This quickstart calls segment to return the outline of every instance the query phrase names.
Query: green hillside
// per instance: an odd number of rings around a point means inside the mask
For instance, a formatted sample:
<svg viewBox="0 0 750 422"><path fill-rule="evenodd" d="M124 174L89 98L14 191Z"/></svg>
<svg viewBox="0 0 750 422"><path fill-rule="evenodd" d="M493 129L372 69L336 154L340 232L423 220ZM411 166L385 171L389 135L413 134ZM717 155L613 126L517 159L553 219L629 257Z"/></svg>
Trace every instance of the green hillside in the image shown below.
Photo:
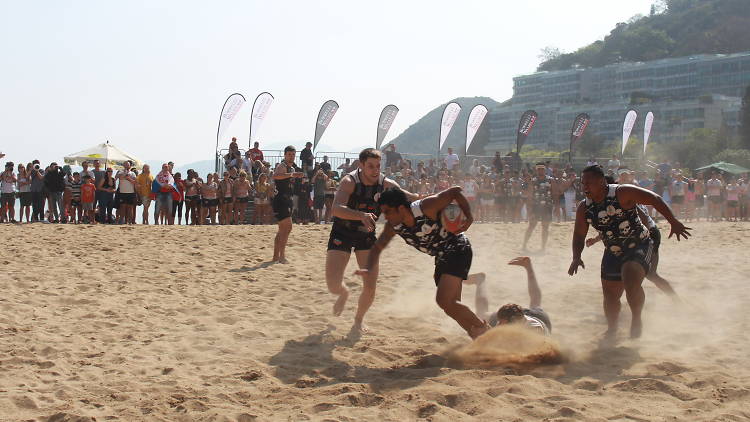
<svg viewBox="0 0 750 422"><path fill-rule="evenodd" d="M750 0L661 0L653 5L649 16L632 18L628 23L620 23L603 39L583 47L572 53L562 54L547 50L548 59L539 65L538 70L543 71L565 70L575 67L597 67L620 62L634 62L702 54L727 54L750 50Z"/></svg>
<svg viewBox="0 0 750 422"><path fill-rule="evenodd" d="M404 131L390 142L396 145L398 151L413 153L436 154L441 120L446 102L432 110ZM490 110L501 104L488 97L463 97L452 100L458 103L462 108L461 112L441 151L445 151L449 147L455 148L458 153L462 152L466 136L466 127L468 115L473 107L478 104L483 104ZM469 153L481 151L489 138L488 122L489 116L487 117L476 135Z"/></svg>

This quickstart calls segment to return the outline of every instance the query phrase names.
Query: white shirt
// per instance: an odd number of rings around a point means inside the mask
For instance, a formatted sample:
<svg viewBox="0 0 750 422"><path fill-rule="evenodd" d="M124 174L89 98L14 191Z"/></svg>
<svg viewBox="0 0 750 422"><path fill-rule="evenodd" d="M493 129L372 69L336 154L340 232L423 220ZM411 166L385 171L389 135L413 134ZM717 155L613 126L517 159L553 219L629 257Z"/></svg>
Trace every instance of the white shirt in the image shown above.
<svg viewBox="0 0 750 422"><path fill-rule="evenodd" d="M95 174L93 170L89 169L90 170L81 171L80 174L81 180L83 180L84 176L87 175L93 180L95 180Z"/></svg>
<svg viewBox="0 0 750 422"><path fill-rule="evenodd" d="M455 154L449 154L445 159L445 163L448 170L452 170L454 166L455 166L459 163L459 159L458 155L454 153Z"/></svg>
<svg viewBox="0 0 750 422"><path fill-rule="evenodd" d="M706 182L706 186L708 187L708 195L711 196L720 196L721 194L721 188L723 184L722 183L719 179L711 179Z"/></svg>
<svg viewBox="0 0 750 422"><path fill-rule="evenodd" d="M620 165L620 161L617 159L613 159L608 161L607 167L611 169L615 169L619 167Z"/></svg>
<svg viewBox="0 0 750 422"><path fill-rule="evenodd" d="M14 172L2 172L2 178L0 181L0 191L6 194L15 192L16 183L11 181L14 176Z"/></svg>
<svg viewBox="0 0 750 422"><path fill-rule="evenodd" d="M116 173L116 177L119 181L119 189L120 193L135 193L135 184L132 182L124 178L119 180L119 176L124 175L122 176L135 178L135 174L131 171L120 170Z"/></svg>

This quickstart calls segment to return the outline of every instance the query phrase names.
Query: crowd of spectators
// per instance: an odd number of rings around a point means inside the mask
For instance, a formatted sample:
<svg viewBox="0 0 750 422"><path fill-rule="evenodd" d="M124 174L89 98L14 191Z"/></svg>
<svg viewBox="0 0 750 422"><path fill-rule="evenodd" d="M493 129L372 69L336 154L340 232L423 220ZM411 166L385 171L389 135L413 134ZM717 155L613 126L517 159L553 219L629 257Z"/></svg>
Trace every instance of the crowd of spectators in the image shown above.
<svg viewBox="0 0 750 422"><path fill-rule="evenodd" d="M243 154L233 139L224 158L225 169L221 174L213 172L202 177L192 169L187 170L185 177L175 171L173 162L163 164L155 176L147 164L136 170L130 162L125 162L120 169L104 168L98 160L81 163L82 170L74 171L67 165L60 167L55 161L43 167L38 160L25 164L6 163L0 179L1 202L0 222L18 222L135 224L139 213L143 224L230 224L272 224L271 203L275 191L271 164L266 160L258 142ZM465 162L450 148L444 158L421 161L404 159L392 144L385 150L384 173L405 189L421 195L429 195L455 185L461 185L478 222L519 222L528 220L538 201L552 202L552 218L562 222L571 219L577 202L584 198L578 173L570 164L553 162L523 163L517 156L496 154L492 160L481 163L476 159ZM713 221L747 221L750 217L750 180L746 175L736 176L719 171L693 172L680 168L679 163L666 162L636 171L629 168L615 156L601 165L612 178L623 183L632 183L657 193L671 206L677 218L688 220L704 218ZM300 224L332 222L331 209L340 177L358 167L358 161L347 159L334 169L327 156L317 161L308 142L299 155L304 176L294 181L294 202L293 221ZM551 181L548 192L540 199L533 182L540 164ZM599 164L592 157L586 165ZM245 213L251 203L254 212ZM21 204L16 216L16 200Z"/></svg>

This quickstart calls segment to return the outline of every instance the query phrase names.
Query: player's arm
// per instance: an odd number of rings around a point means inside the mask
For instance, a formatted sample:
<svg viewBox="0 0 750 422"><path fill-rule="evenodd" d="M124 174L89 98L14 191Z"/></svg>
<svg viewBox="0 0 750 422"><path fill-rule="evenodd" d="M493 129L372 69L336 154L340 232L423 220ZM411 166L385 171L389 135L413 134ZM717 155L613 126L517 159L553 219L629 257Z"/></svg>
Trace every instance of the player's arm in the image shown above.
<svg viewBox="0 0 750 422"><path fill-rule="evenodd" d="M364 268L355 271L355 274L365 277L369 274L369 270L379 263L379 257L381 253L389 243L394 236L395 232L390 224L385 224L384 229L368 253L367 262Z"/></svg>
<svg viewBox="0 0 750 422"><path fill-rule="evenodd" d="M465 217L465 221L459 231L462 232L467 230L473 221L470 206L462 192L462 188L458 186L454 186L434 195L430 196L422 200L421 205L422 212L428 217L434 220L436 219L440 211L454 201L459 205Z"/></svg>
<svg viewBox="0 0 750 422"><path fill-rule="evenodd" d="M384 178L383 185L385 190L386 189L394 187L401 189L405 194L408 200L412 202L422 198L419 194L412 193L399 186L397 182L388 178Z"/></svg>
<svg viewBox="0 0 750 422"><path fill-rule="evenodd" d="M283 180L288 179L293 177L294 173L289 173L286 171L286 167L287 166L279 164L274 171L273 175L273 179L276 180Z"/></svg>
<svg viewBox="0 0 750 422"><path fill-rule="evenodd" d="M335 194L332 209L333 216L342 219L349 220L360 221L372 232L375 228L375 222L377 218L371 213L367 213L349 208L346 204L348 203L350 197L354 190L356 184L352 176L346 175L341 181Z"/></svg>
<svg viewBox="0 0 750 422"><path fill-rule="evenodd" d="M683 225L673 214L669 207L660 196L652 192L636 186L630 185L623 185L617 188L617 197L623 207L628 208L636 206L636 204L651 205L661 214L665 217L670 224L671 230L669 237L670 238L675 234L679 242L681 236L686 239L692 234L688 231L692 229Z"/></svg>
<svg viewBox="0 0 750 422"><path fill-rule="evenodd" d="M585 243L585 238L588 231L589 225L586 219L586 208L585 201L581 201L577 207L575 224L573 233L572 248L573 256L571 264L569 268L568 274L572 276L577 272L579 265L585 269L585 266L581 258L581 256Z"/></svg>
<svg viewBox="0 0 750 422"><path fill-rule="evenodd" d="M542 293L537 281L533 267L530 259L528 263L525 267L527 274L527 285L529 297L530 301L529 308L537 308L541 307L542 299Z"/></svg>

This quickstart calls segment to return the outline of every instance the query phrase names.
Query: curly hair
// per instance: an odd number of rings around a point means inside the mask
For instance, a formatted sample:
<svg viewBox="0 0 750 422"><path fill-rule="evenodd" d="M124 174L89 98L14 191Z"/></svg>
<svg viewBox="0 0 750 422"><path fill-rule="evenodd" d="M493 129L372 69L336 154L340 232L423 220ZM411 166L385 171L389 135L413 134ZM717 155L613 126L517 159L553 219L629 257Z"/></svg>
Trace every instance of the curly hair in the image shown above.
<svg viewBox="0 0 750 422"><path fill-rule="evenodd" d="M504 321L513 322L523 317L524 315L522 307L516 304L504 304L497 312L497 317L499 321Z"/></svg>

